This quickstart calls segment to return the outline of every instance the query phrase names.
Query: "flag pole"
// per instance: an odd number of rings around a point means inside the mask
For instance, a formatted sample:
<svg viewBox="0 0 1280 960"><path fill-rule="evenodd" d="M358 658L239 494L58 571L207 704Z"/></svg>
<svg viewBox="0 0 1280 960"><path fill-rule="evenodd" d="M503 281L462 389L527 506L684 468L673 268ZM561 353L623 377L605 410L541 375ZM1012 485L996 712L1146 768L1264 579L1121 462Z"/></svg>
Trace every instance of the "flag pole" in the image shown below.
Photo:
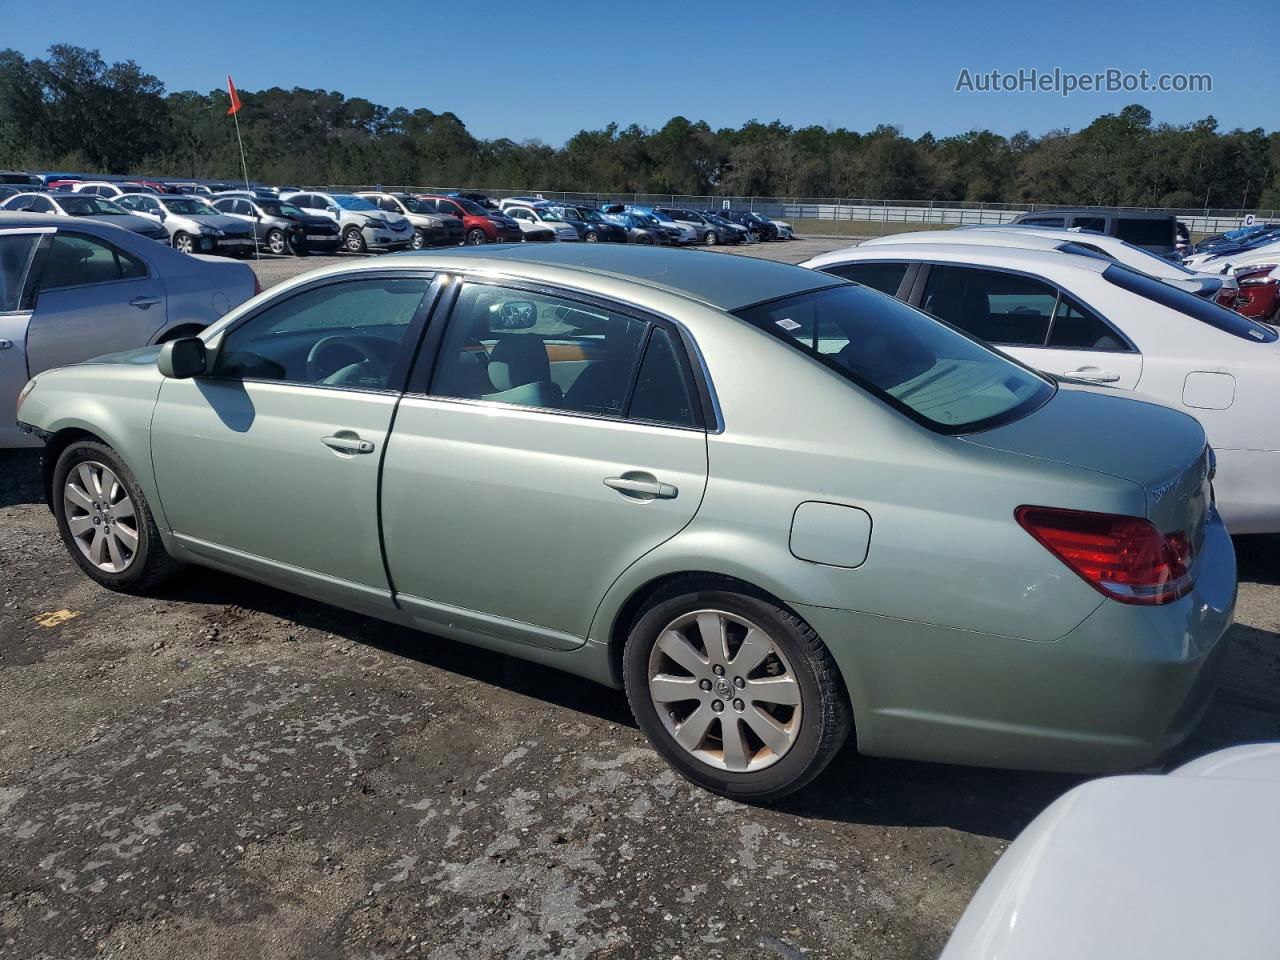
<svg viewBox="0 0 1280 960"><path fill-rule="evenodd" d="M246 190L252 197L254 194L250 187L247 171L247 163L238 121L239 103L235 102L231 111L235 125L237 139L242 165L242 171ZM258 241L258 231L256 223L253 230L255 261L260 263L260 245ZM228 83L231 88L231 80L229 75Z"/></svg>

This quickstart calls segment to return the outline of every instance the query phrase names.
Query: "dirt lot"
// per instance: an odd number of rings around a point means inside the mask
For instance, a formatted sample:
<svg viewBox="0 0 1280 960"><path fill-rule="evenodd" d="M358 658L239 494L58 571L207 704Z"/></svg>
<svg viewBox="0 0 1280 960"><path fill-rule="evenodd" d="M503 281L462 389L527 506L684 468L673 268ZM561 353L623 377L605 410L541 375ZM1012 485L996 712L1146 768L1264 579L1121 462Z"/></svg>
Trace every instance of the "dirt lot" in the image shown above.
<svg viewBox="0 0 1280 960"><path fill-rule="evenodd" d="M822 778L799 796L770 809L738 805L701 792L673 775L640 738L621 694L537 667L378 623L220 574L191 570L161 596L143 600L104 592L78 573L64 553L39 490L36 455L0 451L0 956L27 958L491 958L926 958L936 956L967 900L1009 840L1073 778L867 759L847 750ZM1242 741L1280 736L1280 540L1239 540L1243 584L1224 684L1184 757ZM823 245L804 240L745 251L802 260ZM298 263L281 259L260 268L277 282Z"/></svg>

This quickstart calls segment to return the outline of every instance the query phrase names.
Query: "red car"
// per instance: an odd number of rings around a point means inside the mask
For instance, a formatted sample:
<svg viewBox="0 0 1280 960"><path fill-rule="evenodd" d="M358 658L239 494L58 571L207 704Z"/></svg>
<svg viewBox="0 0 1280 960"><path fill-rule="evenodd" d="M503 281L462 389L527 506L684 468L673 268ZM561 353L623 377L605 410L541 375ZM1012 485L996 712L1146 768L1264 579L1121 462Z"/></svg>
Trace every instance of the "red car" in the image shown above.
<svg viewBox="0 0 1280 960"><path fill-rule="evenodd" d="M1231 306L1237 313L1264 322L1274 322L1277 316L1277 310L1280 306L1280 280L1270 276L1278 264L1270 264L1245 267L1235 274L1239 290L1234 302Z"/></svg>
<svg viewBox="0 0 1280 960"><path fill-rule="evenodd" d="M464 242L469 245L503 242L522 242L523 234L518 224L511 218L495 210L489 210L466 198L431 195L417 195L417 199L432 205L441 213L452 215L462 219L464 228Z"/></svg>

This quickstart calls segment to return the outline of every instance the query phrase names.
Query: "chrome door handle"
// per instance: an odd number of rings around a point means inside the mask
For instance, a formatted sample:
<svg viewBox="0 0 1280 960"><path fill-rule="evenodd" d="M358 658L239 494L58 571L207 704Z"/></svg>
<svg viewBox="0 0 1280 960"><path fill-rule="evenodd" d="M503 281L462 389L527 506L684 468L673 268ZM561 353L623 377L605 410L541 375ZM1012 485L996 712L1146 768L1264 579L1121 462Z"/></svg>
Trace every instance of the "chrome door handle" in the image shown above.
<svg viewBox="0 0 1280 960"><path fill-rule="evenodd" d="M678 494L678 489L673 485L660 482L646 475L625 475L620 477L608 477L603 480L604 485L633 498L646 500L657 499L674 499Z"/></svg>
<svg viewBox="0 0 1280 960"><path fill-rule="evenodd" d="M12 340L6 339L0 339L0 350L6 350L11 349L14 345Z"/></svg>
<svg viewBox="0 0 1280 960"><path fill-rule="evenodd" d="M374 451L375 446L372 442L352 436L333 435L321 438L321 442L332 449L341 453L352 454L366 454Z"/></svg>
<svg viewBox="0 0 1280 960"><path fill-rule="evenodd" d="M140 295L130 300L129 305L142 309L147 309L154 305L160 303L160 298L154 296Z"/></svg>
<svg viewBox="0 0 1280 960"><path fill-rule="evenodd" d="M1100 383L1112 383L1117 382L1121 379L1118 374L1095 367L1087 367L1067 372L1063 375L1077 379Z"/></svg>

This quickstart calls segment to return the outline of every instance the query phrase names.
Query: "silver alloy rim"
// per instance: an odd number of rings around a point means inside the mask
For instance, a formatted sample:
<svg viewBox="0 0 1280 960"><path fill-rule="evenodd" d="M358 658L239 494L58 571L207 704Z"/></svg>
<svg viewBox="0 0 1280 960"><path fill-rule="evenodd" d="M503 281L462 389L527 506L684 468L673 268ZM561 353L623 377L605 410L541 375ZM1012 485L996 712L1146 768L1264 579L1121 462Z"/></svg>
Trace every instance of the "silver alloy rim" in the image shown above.
<svg viewBox="0 0 1280 960"><path fill-rule="evenodd" d="M585 237L585 242L598 242L598 237L596 233L588 232Z"/></svg>
<svg viewBox="0 0 1280 960"><path fill-rule="evenodd" d="M347 232L346 237L346 247L351 252L361 252L362 243L362 239L358 231L352 229Z"/></svg>
<svg viewBox="0 0 1280 960"><path fill-rule="evenodd" d="M714 231L709 231L706 236L705 241L708 245L716 245L718 241L718 237Z"/></svg>
<svg viewBox="0 0 1280 960"><path fill-rule="evenodd" d="M699 761L729 772L749 772L769 767L786 755L795 743L803 717L800 685L786 656L766 631L743 617L721 610L704 609L681 615L661 631L649 657L648 690L658 716L676 743Z"/></svg>
<svg viewBox="0 0 1280 960"><path fill-rule="evenodd" d="M123 484L110 468L97 461L83 461L73 468L64 482L63 508L69 531L84 557L98 569L106 573L119 574L129 567L137 553L139 539L135 507Z"/></svg>
<svg viewBox="0 0 1280 960"><path fill-rule="evenodd" d="M284 252L286 244L283 233L276 231L272 231L268 236L268 243L270 251L275 254L280 254Z"/></svg>
<svg viewBox="0 0 1280 960"><path fill-rule="evenodd" d="M176 238L175 245L179 252L191 253L193 246L193 241L187 235L183 234Z"/></svg>
<svg viewBox="0 0 1280 960"><path fill-rule="evenodd" d="M417 250L421 249L424 245L424 238L422 232L419 230L415 230L412 236L410 245L412 249Z"/></svg>
<svg viewBox="0 0 1280 960"><path fill-rule="evenodd" d="M467 243L470 245L482 245L485 241L485 236L482 230L478 229L472 229L467 236Z"/></svg>

